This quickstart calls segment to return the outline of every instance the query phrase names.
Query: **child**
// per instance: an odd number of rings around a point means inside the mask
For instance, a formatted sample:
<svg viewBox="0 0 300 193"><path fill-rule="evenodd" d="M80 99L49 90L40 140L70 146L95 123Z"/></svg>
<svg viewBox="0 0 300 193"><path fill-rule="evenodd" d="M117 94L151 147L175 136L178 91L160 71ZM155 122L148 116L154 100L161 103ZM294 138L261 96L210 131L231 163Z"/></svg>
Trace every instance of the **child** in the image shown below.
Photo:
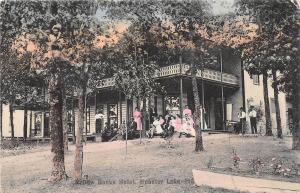
<svg viewBox="0 0 300 193"><path fill-rule="evenodd" d="M156 118L153 123L153 125L155 128L155 133L158 134L162 134L163 132L162 125L164 122L163 118L162 117L161 115L160 118Z"/></svg>

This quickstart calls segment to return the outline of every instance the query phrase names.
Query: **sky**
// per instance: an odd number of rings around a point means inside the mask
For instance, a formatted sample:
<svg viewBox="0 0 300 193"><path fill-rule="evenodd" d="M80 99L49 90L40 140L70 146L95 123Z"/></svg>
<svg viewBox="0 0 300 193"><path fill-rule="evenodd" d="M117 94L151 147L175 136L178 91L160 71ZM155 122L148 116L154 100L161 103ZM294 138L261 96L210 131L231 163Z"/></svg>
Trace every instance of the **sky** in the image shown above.
<svg viewBox="0 0 300 193"><path fill-rule="evenodd" d="M212 10L214 14L219 15L225 14L231 12L233 12L235 8L234 7L234 0L212 0L208 1L210 2L212 6Z"/></svg>
<svg viewBox="0 0 300 193"><path fill-rule="evenodd" d="M234 1L236 0L208 0L212 5L213 13L217 15L224 14L234 11L235 7L234 9ZM298 4L298 8L299 10L300 0L289 0L292 2Z"/></svg>

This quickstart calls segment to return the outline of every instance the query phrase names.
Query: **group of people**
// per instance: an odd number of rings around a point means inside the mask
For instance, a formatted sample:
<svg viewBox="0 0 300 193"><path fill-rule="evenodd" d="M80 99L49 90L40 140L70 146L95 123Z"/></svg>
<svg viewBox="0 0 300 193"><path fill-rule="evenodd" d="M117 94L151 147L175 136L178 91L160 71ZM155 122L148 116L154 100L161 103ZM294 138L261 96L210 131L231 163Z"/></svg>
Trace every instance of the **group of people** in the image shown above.
<svg viewBox="0 0 300 193"><path fill-rule="evenodd" d="M183 118L178 114L174 115L167 112L165 116L160 115L158 116L154 113L150 114L150 122L151 126L146 132L146 136L153 139L153 136L161 136L165 138L171 137L176 133L180 138L183 134L188 137L192 136L193 138L195 135L195 126L192 113L187 104L183 112ZM107 122L102 133L102 137L104 141L107 141L119 133L125 139L127 129L127 139L132 139L136 138L140 136L143 129L142 120L142 114L137 107L135 110L131 119L127 125L124 120L119 129L116 121L110 125ZM247 115L242 106L238 114L239 123L235 127L235 132L244 134L247 128L246 125L246 119ZM248 115L250 119L251 129L252 134L257 134L257 113L253 105L249 110ZM202 117L205 113L204 109L200 108L201 110L201 128L208 129L204 118Z"/></svg>
<svg viewBox="0 0 300 193"><path fill-rule="evenodd" d="M242 108L241 106L240 111L238 114L239 123L235 129L236 134L237 133L241 133L244 134L246 131L246 116L247 116L243 107ZM250 106L250 108L248 114L248 115L250 119L250 125L252 134L257 134L257 113L254 107L255 106Z"/></svg>
<svg viewBox="0 0 300 193"><path fill-rule="evenodd" d="M114 119L110 125L108 122L105 122L105 125L103 130L101 134L102 139L103 143L104 141L108 141L120 132L119 131L118 125Z"/></svg>
<svg viewBox="0 0 300 193"><path fill-rule="evenodd" d="M146 132L146 136L153 139L153 136L161 136L165 138L171 137L176 133L180 138L183 134L188 137L195 137L195 128L194 121L192 116L192 112L187 105L183 111L183 118L178 114L175 115L171 114L167 111L165 116L159 115L159 116L150 113L150 128ZM103 141L108 141L113 137L118 134L126 138L126 129L127 131L127 139L133 139L139 137L143 129L142 120L142 115L141 111L136 107L131 120L126 124L124 120L118 129L117 123L110 125L106 122L102 135Z"/></svg>
<svg viewBox="0 0 300 193"><path fill-rule="evenodd" d="M173 136L174 133L176 133L181 137L182 135L191 136L195 136L195 132L194 123L192 116L192 111L188 108L187 104L183 113L183 119L179 114L175 115L171 115L168 111L165 116L164 118L162 115L158 116L154 116L152 124L147 134L148 137L151 138L155 135L159 135L165 137L169 137Z"/></svg>

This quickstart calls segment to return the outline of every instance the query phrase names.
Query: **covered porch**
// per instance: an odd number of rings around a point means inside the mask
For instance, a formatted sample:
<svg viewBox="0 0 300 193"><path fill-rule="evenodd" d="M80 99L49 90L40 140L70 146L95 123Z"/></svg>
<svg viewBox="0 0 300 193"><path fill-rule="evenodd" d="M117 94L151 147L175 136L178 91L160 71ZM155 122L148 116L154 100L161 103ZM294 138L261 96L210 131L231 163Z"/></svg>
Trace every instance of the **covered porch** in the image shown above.
<svg viewBox="0 0 300 193"><path fill-rule="evenodd" d="M205 80L198 79L197 81L200 100L200 104L204 103L204 107L205 111L204 117L206 125L206 130L228 130L225 126L227 121L237 121L237 113L239 110L239 108L243 106L243 99L240 87L234 86L223 85L219 83L212 82ZM194 95L193 96L192 82L190 77L175 77L166 79L160 81L165 86L167 95L162 96L162 95L154 97L151 103L157 110L157 115L164 115L168 112L175 115L178 114L182 117L182 113L186 105L191 109L193 114L195 112Z"/></svg>
<svg viewBox="0 0 300 193"><path fill-rule="evenodd" d="M204 102L205 112L205 118L207 125L207 129L214 130L226 130L225 123L227 120L232 121L237 121L236 114L241 106L243 106L243 98L240 75L241 70L240 67L236 69L236 73L226 73L205 68L202 74L201 70L198 70L197 77L200 100ZM157 95L147 100L145 105L149 115L150 108L154 108L155 114L164 116L168 110L172 114L182 114L185 105L188 105L190 109L194 112L195 108L192 87L191 75L188 73L189 65L183 64L176 64L168 66L162 67L157 71L156 76L157 81L166 89L166 95ZM93 111L93 117L97 117L93 120L95 123L95 133L100 133L106 123L110 124L115 121L119 126L124 120L127 124L132 116L134 108L139 105L142 106L142 102L135 99L131 100L118 91L113 89L114 85L114 78L103 79L99 84L98 89L95 93L91 108ZM147 116L147 123L146 128L149 127L149 121Z"/></svg>

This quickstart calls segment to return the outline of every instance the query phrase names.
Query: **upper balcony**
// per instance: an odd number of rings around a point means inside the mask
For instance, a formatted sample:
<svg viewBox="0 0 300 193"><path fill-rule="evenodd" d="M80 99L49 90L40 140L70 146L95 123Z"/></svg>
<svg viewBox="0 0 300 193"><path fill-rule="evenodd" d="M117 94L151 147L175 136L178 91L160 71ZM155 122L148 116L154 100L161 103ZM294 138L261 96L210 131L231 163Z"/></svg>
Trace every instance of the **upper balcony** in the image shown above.
<svg viewBox="0 0 300 193"><path fill-rule="evenodd" d="M219 71L209 69L205 68L204 71L203 75L203 79L206 81L213 82L220 84L236 87L239 87L239 80L237 76L233 74L226 73L222 73ZM189 77L192 75L189 71L190 66L185 64L174 64L176 65L165 66L167 67L162 67L158 70L157 71L155 75L155 78L162 78L178 76L184 76ZM113 87L115 84L113 76L112 78L107 78L100 81L97 87L98 88L106 88ZM198 68L196 76L200 79L202 78L201 75L201 70L199 69Z"/></svg>

